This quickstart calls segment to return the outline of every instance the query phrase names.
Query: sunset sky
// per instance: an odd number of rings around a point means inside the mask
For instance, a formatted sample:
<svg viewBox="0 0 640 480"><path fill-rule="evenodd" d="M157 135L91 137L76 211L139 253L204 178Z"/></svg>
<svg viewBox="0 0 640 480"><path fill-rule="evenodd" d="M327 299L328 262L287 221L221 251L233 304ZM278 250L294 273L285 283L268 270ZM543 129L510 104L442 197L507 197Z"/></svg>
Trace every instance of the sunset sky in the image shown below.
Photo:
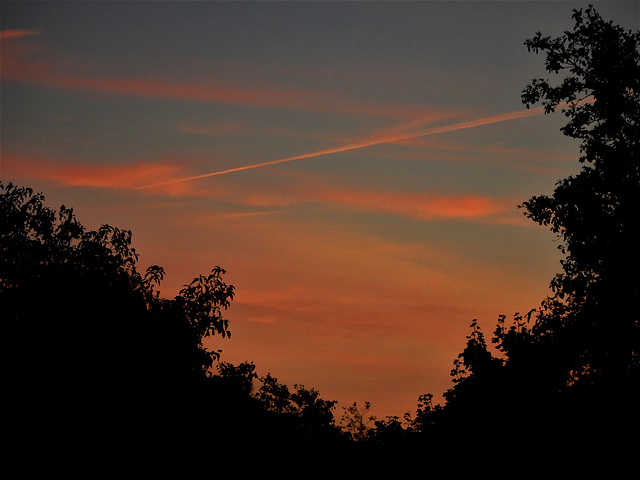
<svg viewBox="0 0 640 480"><path fill-rule="evenodd" d="M325 399L339 401L339 407L370 401L378 417L414 412L420 394L433 393L437 402L452 384L449 373L476 317L489 342L499 314L525 313L542 302L561 258L553 234L525 218L518 205L533 195L551 193L556 181L578 170L578 145L558 132L565 118L524 109L519 93L532 78L545 75L542 55L528 53L522 42L539 30L552 37L572 27L571 11L588 3L563 1L267 2L150 1L112 2L1 2L1 179L43 192L50 207L72 206L80 222L92 229L105 223L132 231L141 269L157 263L166 269L161 295L172 298L186 282L220 264L237 294L226 316L231 322L232 339L217 339L209 346L222 349L222 361L254 361L260 376L270 372L282 383L317 388ZM640 1L592 2L603 17L630 29L639 29Z"/></svg>

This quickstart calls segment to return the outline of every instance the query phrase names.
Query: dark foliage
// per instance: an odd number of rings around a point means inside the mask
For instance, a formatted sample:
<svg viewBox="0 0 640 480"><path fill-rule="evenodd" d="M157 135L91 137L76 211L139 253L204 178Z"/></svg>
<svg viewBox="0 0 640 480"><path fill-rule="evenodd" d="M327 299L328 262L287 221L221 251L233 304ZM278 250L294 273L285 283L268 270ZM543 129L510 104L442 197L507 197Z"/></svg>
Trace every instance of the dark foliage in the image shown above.
<svg viewBox="0 0 640 480"><path fill-rule="evenodd" d="M44 196L24 187L0 184L0 305L8 355L8 396L14 431L21 440L58 452L65 449L85 455L139 448L186 453L193 457L213 450L214 446L227 453L241 448L253 452L289 451L338 445L341 437L331 415L335 402L323 400L316 390L297 385L293 394L270 375L259 380L263 384L258 393L253 392L256 366L246 363L236 366L219 361L221 352L204 349L203 340L210 335L230 336L229 324L223 315L234 296L234 288L223 281L224 270L216 266L209 275L195 277L174 299L163 299L155 289L164 277L163 269L154 265L141 275L137 269L138 255L131 246L131 232L105 225L92 232L78 222L71 209L62 206L58 213L44 204Z"/></svg>
<svg viewBox="0 0 640 480"><path fill-rule="evenodd" d="M547 447L573 448L578 452L622 444L637 446L638 408L640 401L640 323L637 309L639 290L639 252L640 162L640 33L627 32L602 18L592 7L573 12L574 28L557 38L544 37L539 33L524 43L531 52L546 52L546 71L565 75L556 86L547 79L534 79L521 96L526 106L541 102L549 114L560 108L569 120L561 132L580 141L582 171L558 182L552 196L535 196L523 204L525 215L558 235L563 255L562 270L551 282L551 296L542 302L541 308L509 321L501 316L493 340L501 354L497 359L488 350L476 323L453 373L455 386L447 392L444 419L452 427L482 427L497 443L515 440L539 447L534 439L544 436Z"/></svg>
<svg viewBox="0 0 640 480"><path fill-rule="evenodd" d="M136 267L138 257L131 245L131 232L104 225L95 231L86 230L77 220L70 209L63 207L57 212L44 205L44 197L28 189L9 184L0 186L0 302L8 356L8 369L11 385L9 396L16 408L15 422L24 422L22 431L30 433L29 424L45 437L63 430L69 432L69 440L77 443L79 437L104 438L109 431L126 431L134 435L150 435L150 428L166 429L169 421L184 425L189 411L186 407L219 353L209 352L202 345L203 338L212 334L228 335L228 324L221 314L233 296L233 288L222 281L223 269L215 268L209 276L196 278L173 300L160 299L154 289L163 277L163 270L155 266L140 274Z"/></svg>
<svg viewBox="0 0 640 480"><path fill-rule="evenodd" d="M575 29L554 40L538 34L525 43L530 50L546 52L547 71L569 73L557 86L546 80L535 80L522 92L525 105L541 101L550 113L564 103L563 111L569 120L562 130L564 134L580 141L582 169L580 173L559 181L552 196L535 197L524 203L527 216L542 225L549 226L561 239L560 248L566 256L562 263L562 271L552 282L553 297L547 301L532 333L543 339L554 337L558 343L564 343L562 356L558 358L566 375L560 380L566 384L620 383L640 366L640 327L636 307L639 299L640 233L640 65L640 33L625 32L622 28L604 20L592 8L574 12ZM608 389L614 385L602 385Z"/></svg>
<svg viewBox="0 0 640 480"><path fill-rule="evenodd" d="M170 458L186 453L195 462L262 458L264 465L319 467L318 462L329 462L343 473L384 475L384 467L445 466L461 469L461 461L486 455L501 456L502 469L559 460L574 468L580 455L602 456L608 447L638 447L640 390L639 251L640 165L640 33L626 32L591 9L573 11L574 29L554 39L539 33L524 43L530 51L546 53L546 72L565 75L556 86L547 79L536 79L522 91L525 106L541 102L549 114L560 108L569 119L561 132L581 142L581 172L558 182L552 196L535 196L522 204L526 216L557 233L564 256L562 270L551 282L551 294L539 308L513 318L500 317L492 341L499 353L492 354L475 319L465 347L453 364L453 387L445 393L445 405L434 405L432 394L420 396L416 413L380 420L368 415L370 404L345 408L340 427L334 421L335 402L322 399L318 391L297 384L292 391L270 374L259 378L252 362L235 366L220 360L220 351L205 350L202 340L212 335L230 337L229 323L223 315L234 296L234 287L226 284L220 266L188 283L173 300L160 298L155 288L165 276L162 268L155 266L140 274L130 232L105 225L90 232L64 206L57 212L44 205L44 197L30 189L0 183L0 307L5 342L8 410L17 432L13 440L75 456L106 452L118 460L128 448L137 452L147 447ZM615 462L625 463L625 451L617 449Z"/></svg>

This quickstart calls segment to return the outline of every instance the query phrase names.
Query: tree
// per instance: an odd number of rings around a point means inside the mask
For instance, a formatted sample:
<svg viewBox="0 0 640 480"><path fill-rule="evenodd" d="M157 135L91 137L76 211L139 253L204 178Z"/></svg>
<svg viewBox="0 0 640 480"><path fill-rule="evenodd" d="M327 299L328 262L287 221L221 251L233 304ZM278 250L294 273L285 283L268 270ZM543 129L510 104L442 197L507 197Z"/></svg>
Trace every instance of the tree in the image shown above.
<svg viewBox="0 0 640 480"><path fill-rule="evenodd" d="M236 366L227 362L221 362L217 364L218 377L231 389L235 391L240 395L250 396L253 392L253 381L258 378L257 374L255 372L255 365L251 362L244 362Z"/></svg>
<svg viewBox="0 0 640 480"><path fill-rule="evenodd" d="M419 396L415 418L411 418L409 413L406 414L406 418L410 425L410 429L415 432L422 434L432 434L434 429L440 422L443 409L441 405L434 405L433 398L433 394L427 393Z"/></svg>
<svg viewBox="0 0 640 480"><path fill-rule="evenodd" d="M376 417L368 413L371 407L371 402L365 402L364 406L359 408L356 401L348 407L343 407L343 413L341 421L342 430L354 441L361 442L365 441L369 435L371 430L370 423L375 421Z"/></svg>
<svg viewBox="0 0 640 480"><path fill-rule="evenodd" d="M502 408L504 391L500 382L500 376L504 361L493 356L489 351L482 330L475 319L471 324L471 332L467 337L467 345L454 362L454 367L450 374L453 378L454 387L445 392L447 422L449 427L458 430L472 425L476 428L482 430L486 429L493 423L497 422L498 410ZM426 406L430 406L430 398Z"/></svg>
<svg viewBox="0 0 640 480"><path fill-rule="evenodd" d="M316 442L323 442L327 440L335 440L337 432L332 411L335 407L336 401L322 399L319 391L313 388L309 389L303 385L295 384L292 393L286 385L280 383L274 376L269 374L260 378L261 386L255 395L261 406L277 424L284 434L291 437L295 441L307 443L311 441Z"/></svg>
<svg viewBox="0 0 640 480"><path fill-rule="evenodd" d="M487 349L484 339L475 321L466 347L454 364L454 387L444 395L447 401L441 417L447 425L464 426L468 436L480 425L497 433L497 440L506 438L535 440L535 433L554 432L544 439L549 445L572 438L577 452L594 446L601 427L609 427L609 433L638 424L637 406L640 401L640 323L637 309L639 289L640 173L640 32L628 32L605 20L591 7L573 12L574 28L553 39L538 33L524 43L531 52L544 52L547 73L563 75L557 85L547 78L534 79L522 92L522 101L527 107L542 102L548 115L560 109L569 120L560 131L580 142L580 172L558 182L552 195L535 196L522 204L526 216L558 235L562 254L561 271L551 280L551 295L542 302L541 308L509 320L501 315L492 341L501 355L495 358Z"/></svg>
<svg viewBox="0 0 640 480"><path fill-rule="evenodd" d="M187 407L194 397L202 394L201 386L211 374L210 369L220 352L208 352L203 345L203 338L216 334L229 336L228 322L222 315L233 297L234 289L222 281L223 269L216 267L209 276L200 276L183 288L178 296L171 300L161 299L155 289L165 275L161 267L151 266L143 275L137 271L138 254L131 246L131 232L105 225L94 231L81 226L70 208L62 206L58 212L44 205L43 194L34 194L31 188L0 184L0 301L4 332L7 339L10 393L20 413L17 418L33 424L42 432L78 428L97 436L105 429L129 428L146 418L150 421L140 428L162 423L172 416L178 419L190 416Z"/></svg>
<svg viewBox="0 0 640 480"><path fill-rule="evenodd" d="M559 247L566 256L562 263L562 271L551 282L553 296L546 301L531 331L562 364L564 385L600 385L607 389L637 377L640 364L640 326L637 308L640 286L639 266L640 218L637 213L640 205L640 32L627 32L612 22L607 22L591 7L573 11L574 28L557 38L544 37L539 33L524 43L533 52L546 52L546 70L550 73L567 75L556 86L546 79L536 79L523 90L522 99L526 106L541 102L548 114L560 108L569 119L561 132L580 141L582 169L579 173L558 182L552 196L534 196L523 204L527 216L542 225L547 226L562 239Z"/></svg>
<svg viewBox="0 0 640 480"><path fill-rule="evenodd" d="M217 334L223 337L230 337L229 322L223 316L223 311L229 307L234 295L234 287L225 283L222 276L227 272L219 267L214 267L208 276L200 275L180 290L179 295L172 299L156 299L148 305L146 312L153 329L149 332L149 338L164 354L158 358L163 362L158 369L166 379L173 378L177 380L199 382L210 375L214 362L220 359L221 351L209 351L203 345L203 339Z"/></svg>

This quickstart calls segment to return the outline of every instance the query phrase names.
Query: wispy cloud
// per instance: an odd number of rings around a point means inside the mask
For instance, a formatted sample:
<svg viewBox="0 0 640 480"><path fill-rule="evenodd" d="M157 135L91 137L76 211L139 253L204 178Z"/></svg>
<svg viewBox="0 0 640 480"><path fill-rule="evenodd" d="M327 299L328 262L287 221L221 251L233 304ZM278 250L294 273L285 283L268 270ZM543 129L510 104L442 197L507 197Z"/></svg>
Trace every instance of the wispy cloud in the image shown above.
<svg viewBox="0 0 640 480"><path fill-rule="evenodd" d="M298 155L228 169L187 177L181 178L159 183L153 183L138 187L138 189L145 189L163 186L173 183L181 183L221 175L264 167L279 164L354 150L384 144L394 143L424 136L439 134L512 120L534 116L543 113L543 108L534 108L479 118L474 120L459 122L443 126L435 127L424 130L407 133L387 134L379 135L357 143L348 144Z"/></svg>
<svg viewBox="0 0 640 480"><path fill-rule="evenodd" d="M460 109L446 109L431 107L415 113L413 117L406 121L389 127L368 132L364 135L358 135L342 133L324 133L318 130L303 130L292 126L266 125L252 122L245 119L223 120L207 123L181 123L174 128L181 132L204 136L262 136L305 139L333 143L354 144L365 143L373 139L384 137L397 136L403 133L414 131L418 128L423 128L427 125L450 120L461 115Z"/></svg>
<svg viewBox="0 0 640 480"><path fill-rule="evenodd" d="M274 88L238 88L221 85L191 83L163 78L129 78L105 77L95 71L100 69L81 58L71 58L63 52L51 51L51 47L43 43L31 44L27 47L16 40L22 37L42 33L37 30L6 30L1 33L3 39L11 39L2 48L2 78L80 91L92 91L100 93L194 101L201 101L258 106L279 106L302 107L308 104L322 104L326 99L321 93L291 89L285 90Z"/></svg>
<svg viewBox="0 0 640 480"><path fill-rule="evenodd" d="M13 38L29 36L42 34L43 32L42 30L32 29L9 29L0 31L0 40L10 39Z"/></svg>
<svg viewBox="0 0 640 480"><path fill-rule="evenodd" d="M422 192L418 193L369 191L337 190L329 190L325 189L316 192L316 198L329 202L337 203L371 211L393 214L420 220L457 219L479 219L505 213L515 207L509 199L503 199L473 194L451 195L445 195L432 192Z"/></svg>
<svg viewBox="0 0 640 480"><path fill-rule="evenodd" d="M222 215L225 219L250 217L283 212L310 203L325 204L338 210L343 209L369 214L379 214L403 217L419 221L452 220L497 223L516 223L514 214L515 203L514 199L474 194L446 194L431 191L415 192L339 187L332 185L330 181L314 177L313 181L283 183L276 189L257 186L247 186L240 182L227 182L223 188L209 189L200 189L181 183L164 182L163 193L175 197L204 197L236 207L238 211ZM109 189L132 189L142 179L150 178L165 179L183 171L185 167L179 159L171 158L140 162L133 164L105 165L73 162L11 154L3 155L3 176L9 178L48 181L70 186ZM212 213L217 220L222 220L221 214Z"/></svg>
<svg viewBox="0 0 640 480"><path fill-rule="evenodd" d="M274 82L258 86L250 84L241 87L235 82L227 80L217 72L205 78L175 78L165 72L158 76L141 75L127 76L111 76L103 74L106 65L96 65L84 58L73 57L63 52L55 51L48 45L42 42L25 47L18 41L11 41L2 46L2 78L76 91L87 91L111 95L143 97L176 100L190 102L205 102L254 107L299 110L335 114L347 114L396 118L414 118L435 110L431 107L401 104L382 99L378 101L358 101L331 90L288 85ZM16 39L41 32L35 30L8 30L3 33L3 39Z"/></svg>
<svg viewBox="0 0 640 480"><path fill-rule="evenodd" d="M259 184L248 185L238 181L225 182L223 188L210 189L197 187L184 190L185 194L207 197L243 209L249 208L254 212L274 213L295 212L312 204L323 205L330 209L351 213L393 216L420 221L459 220L496 224L517 223L517 200L508 196L493 196L474 193L445 193L438 191L423 191L409 192L397 190L366 188L351 186L335 186L330 178L316 176L304 176L297 178L294 174L293 178L301 181L279 182L275 188L273 183L263 187ZM235 218L242 218L239 214Z"/></svg>
<svg viewBox="0 0 640 480"><path fill-rule="evenodd" d="M181 172L183 168L178 159L172 158L147 162L140 162L133 164L105 165L86 163L65 162L59 159L28 156L3 151L3 177L27 178L33 180L39 180L52 181L67 185L76 186L115 189L128 189L133 187L143 179L151 177L159 180L168 178ZM176 185L171 191L177 194L182 193L183 189Z"/></svg>

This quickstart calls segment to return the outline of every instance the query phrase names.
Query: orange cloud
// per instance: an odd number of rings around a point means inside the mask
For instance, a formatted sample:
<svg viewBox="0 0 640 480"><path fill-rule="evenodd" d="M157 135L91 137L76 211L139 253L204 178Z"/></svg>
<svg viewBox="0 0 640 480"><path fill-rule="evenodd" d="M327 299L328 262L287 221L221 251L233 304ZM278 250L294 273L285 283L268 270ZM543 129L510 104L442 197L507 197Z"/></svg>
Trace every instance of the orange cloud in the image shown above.
<svg viewBox="0 0 640 480"><path fill-rule="evenodd" d="M443 196L431 199L427 202L426 207L428 214L436 217L453 218L474 218L491 215L504 211L505 205L492 198L473 195L463 195L459 196Z"/></svg>
<svg viewBox="0 0 640 480"><path fill-rule="evenodd" d="M423 115L425 111L434 112L433 108L402 105L387 102L361 103L349 101L331 91L309 90L287 86L257 88L251 87L241 88L217 78L213 84L211 79L187 82L165 78L128 78L104 77L99 72L105 67L93 65L80 58L71 58L60 52L53 52L43 43L20 46L20 42L7 42L2 51L2 78L73 90L90 91L107 94L137 96L187 101L208 102L259 107L295 109L333 113L344 113L362 115L388 116L398 118L412 118ZM4 32L4 38L17 38L40 33L34 30L9 30ZM442 115L451 115L443 110Z"/></svg>
<svg viewBox="0 0 640 480"><path fill-rule="evenodd" d="M36 30L14 29L9 29L0 32L0 40L2 40L20 37L35 35L39 35L43 33L41 30Z"/></svg>
<svg viewBox="0 0 640 480"><path fill-rule="evenodd" d="M281 212L285 209L294 209L306 203L323 203L337 209L349 209L367 213L391 215L422 221L449 220L457 219L496 223L509 223L518 224L517 220L521 215L515 215L517 201L507 197L495 197L468 193L460 194L445 194L427 191L411 192L340 187L334 186L330 180L324 180L315 176L300 176L299 181L276 183L271 182L267 185L253 184L247 187L241 182L227 181L223 183L223 194L218 184L215 189L208 189L203 186L188 189L189 195L213 196L217 199L223 198L226 202L245 207L257 207L260 211ZM170 182L164 188L174 185Z"/></svg>
<svg viewBox="0 0 640 480"><path fill-rule="evenodd" d="M511 201L497 198L469 194L459 195L444 195L429 193L418 193L366 191L330 190L325 188L314 193L315 198L329 202L352 206L376 212L388 213L425 221L443 219L480 219L505 213L513 209L515 205Z"/></svg>
<svg viewBox="0 0 640 480"><path fill-rule="evenodd" d="M407 192L384 190L368 190L352 188L338 188L316 177L307 179L303 182L283 183L262 188L258 185L246 186L241 183L228 182L214 189L196 188L185 183L161 182L184 171L185 166L179 159L173 158L129 164L105 165L62 161L58 159L37 158L3 153L3 177L51 181L66 185L111 189L132 189L143 179L154 178L164 185L160 191L171 196L206 197L240 207L240 211L224 213L236 217L280 212L284 209L311 202L328 204L335 208L347 208L377 214L394 215L421 221L450 220L455 219L497 223L517 223L514 214L516 202L511 199L469 194L444 194L433 192ZM257 211L246 212L246 207L258 207Z"/></svg>
<svg viewBox="0 0 640 480"><path fill-rule="evenodd" d="M203 101L256 106L278 106L301 107L308 103L309 97L320 97L318 93L270 90L242 89L177 83L155 79L84 78L56 76L48 79L49 83L62 87L78 90L90 90L105 93L184 100L193 101Z"/></svg>
<svg viewBox="0 0 640 480"><path fill-rule="evenodd" d="M188 83L181 79L173 79L166 76L125 78L106 76L102 74L108 66L93 64L86 59L71 56L63 52L53 51L46 43L40 42L25 44L19 41L5 42L0 52L2 56L1 78L78 91L88 91L112 95L122 95L196 102L207 102L268 108L280 108L329 113L374 116L405 119L418 119L423 122L425 116L434 121L449 118L454 114L451 108L435 108L431 106L411 105L382 100L361 102L347 98L331 90L308 89L287 85L276 85L257 88L252 85L241 87L251 75L243 75L239 82L232 72L226 80L217 75L201 78L191 77ZM2 33L4 39L14 39L42 33L38 30L8 30ZM207 133L207 129L186 126L183 130L201 134ZM224 65L209 65L210 69L225 70ZM288 75L296 78L300 75Z"/></svg>
<svg viewBox="0 0 640 480"><path fill-rule="evenodd" d="M20 80L29 78L40 79L44 78L50 70L48 56L43 54L42 49L39 42L35 42L30 41L26 42L21 41L24 37L40 35L40 30L5 30L0 33L0 41L2 44L0 50L0 77L4 79L15 79Z"/></svg>
<svg viewBox="0 0 640 480"><path fill-rule="evenodd" d="M2 46L2 77L5 78L75 90L88 90L102 93L196 101L205 101L256 106L287 107L300 108L312 106L319 107L325 104L329 99L321 93L291 89L287 90L269 89L245 89L230 87L192 84L153 78L102 78L76 72L83 71L91 71L94 67L82 63L82 59L76 59L72 62L63 55L55 55L43 44L25 46L15 41ZM38 33L37 31L21 30L6 30L2 38L16 38Z"/></svg>
<svg viewBox="0 0 640 480"><path fill-rule="evenodd" d="M116 189L129 189L139 183L141 179L152 177L160 180L174 175L183 170L180 164L173 159L153 162L145 162L123 165L107 165L72 163L52 159L36 158L3 152L3 177L15 177L58 182L65 185ZM183 188L168 190L174 193L183 193Z"/></svg>

